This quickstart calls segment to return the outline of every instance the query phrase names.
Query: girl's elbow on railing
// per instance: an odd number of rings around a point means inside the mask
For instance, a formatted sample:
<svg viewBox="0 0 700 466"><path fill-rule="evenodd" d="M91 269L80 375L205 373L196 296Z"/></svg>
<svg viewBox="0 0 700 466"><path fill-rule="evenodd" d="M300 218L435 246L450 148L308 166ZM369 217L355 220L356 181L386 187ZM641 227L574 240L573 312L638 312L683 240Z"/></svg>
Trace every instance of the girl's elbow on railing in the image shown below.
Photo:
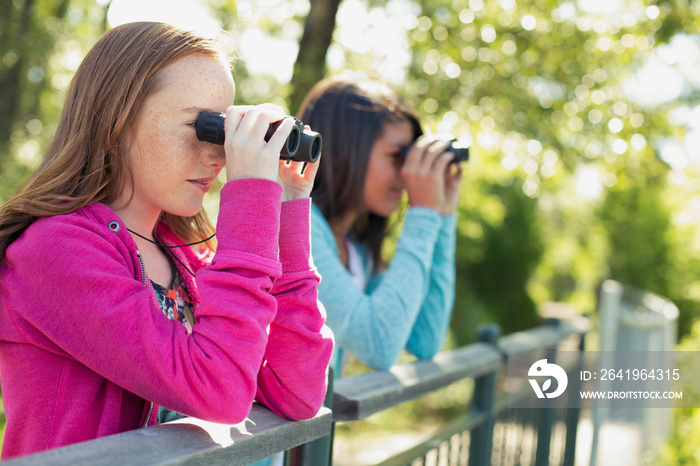
<svg viewBox="0 0 700 466"><path fill-rule="evenodd" d="M441 348L440 346L433 346L431 347L423 348L419 348L413 351L413 353L418 359L423 360L431 360L434 356L438 354Z"/></svg>
<svg viewBox="0 0 700 466"><path fill-rule="evenodd" d="M283 402L273 403L266 403L271 410L283 418L295 421L307 420L313 418L319 411L323 405L326 392L326 384L323 384L323 390L312 393L307 392L304 398L289 393Z"/></svg>
<svg viewBox="0 0 700 466"><path fill-rule="evenodd" d="M400 353L392 354L385 353L385 354L374 357L367 361L366 364L378 371L388 371L398 360Z"/></svg>
<svg viewBox="0 0 700 466"><path fill-rule="evenodd" d="M250 412L254 400L255 392L254 386L241 389L240 387L236 390L225 390L216 395L211 394L203 402L191 415L202 420L223 424L237 424L246 419Z"/></svg>
<svg viewBox="0 0 700 466"><path fill-rule="evenodd" d="M369 366L379 371L388 371L392 366L396 364L403 350L399 350L394 352L385 352L381 354L374 355L371 359L366 362ZM430 360L442 349L436 345L429 345L421 348L414 349L410 351L413 355L422 360Z"/></svg>
<svg viewBox="0 0 700 466"><path fill-rule="evenodd" d="M296 407L295 409L287 411L283 413L277 413L281 415L280 416L293 421L302 421L310 419L314 417L318 413L322 406L322 403L319 403L317 407L315 406L310 406Z"/></svg>

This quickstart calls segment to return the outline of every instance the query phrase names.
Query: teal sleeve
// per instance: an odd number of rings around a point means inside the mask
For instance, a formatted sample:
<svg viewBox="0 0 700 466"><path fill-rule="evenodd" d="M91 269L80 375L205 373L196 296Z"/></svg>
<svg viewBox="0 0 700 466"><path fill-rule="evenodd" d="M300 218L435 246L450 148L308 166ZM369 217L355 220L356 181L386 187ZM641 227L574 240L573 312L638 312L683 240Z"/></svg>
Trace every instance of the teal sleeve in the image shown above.
<svg viewBox="0 0 700 466"><path fill-rule="evenodd" d="M336 345L352 354L362 362L377 369L386 370L394 364L407 344L428 291L434 249L443 223L439 213L430 209L417 207L410 208L405 215L403 230L398 240L394 256L385 272L379 276L373 277L367 292L360 291L354 284L350 274L340 261L333 233L321 213L313 206L312 211L312 249L313 259L322 278L318 288L319 298L327 311L327 324L334 332Z"/></svg>
<svg viewBox="0 0 700 466"><path fill-rule="evenodd" d="M444 216L434 252L427 293L408 341L407 350L421 359L429 359L439 352L444 342L449 327L451 315L454 303L455 289L455 260L456 234L456 215Z"/></svg>

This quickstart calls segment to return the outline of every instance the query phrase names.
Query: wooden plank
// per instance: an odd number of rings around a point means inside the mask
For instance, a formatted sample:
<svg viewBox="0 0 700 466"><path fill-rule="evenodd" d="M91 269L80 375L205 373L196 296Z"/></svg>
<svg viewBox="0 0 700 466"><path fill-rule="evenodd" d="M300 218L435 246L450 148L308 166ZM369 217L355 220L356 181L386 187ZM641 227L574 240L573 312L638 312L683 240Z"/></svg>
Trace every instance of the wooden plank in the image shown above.
<svg viewBox="0 0 700 466"><path fill-rule="evenodd" d="M102 465L115 466L136 465L245 465L329 434L331 425L331 411L323 407L314 418L304 421L292 421L281 418L266 408L256 404L245 421L236 425L222 425L189 418L144 429L139 429L47 451L2 463L13 466L74 465Z"/></svg>
<svg viewBox="0 0 700 466"><path fill-rule="evenodd" d="M364 419L370 415L424 395L462 379L476 377L497 370L501 364L501 355L497 349L488 344L476 343L456 350L441 352L431 360L423 360L394 366L388 371L377 371L335 380L333 408L333 421L347 421Z"/></svg>

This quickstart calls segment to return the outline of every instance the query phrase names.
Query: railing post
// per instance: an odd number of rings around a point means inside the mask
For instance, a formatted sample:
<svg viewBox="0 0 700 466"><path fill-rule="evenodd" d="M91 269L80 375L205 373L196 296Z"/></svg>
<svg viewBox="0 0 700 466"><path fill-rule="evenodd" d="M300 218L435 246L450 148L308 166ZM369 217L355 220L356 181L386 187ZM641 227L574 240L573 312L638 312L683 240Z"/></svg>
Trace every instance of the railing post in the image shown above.
<svg viewBox="0 0 700 466"><path fill-rule="evenodd" d="M284 466L328 466L332 465L333 442L335 422L333 422L328 435L308 443L300 445L286 452ZM333 387L334 375L333 368L330 366L328 376L328 383L326 395L324 401L324 406L332 409L333 399Z"/></svg>
<svg viewBox="0 0 700 466"><path fill-rule="evenodd" d="M538 410L540 415L538 422L537 447L536 451L535 466L548 466L551 444L552 430L554 425L555 413L556 409L551 407L545 407ZM560 326L560 320L555 318L550 318L545 320L545 324L555 327ZM554 352L551 363L556 363L556 347L550 349Z"/></svg>
<svg viewBox="0 0 700 466"><path fill-rule="evenodd" d="M575 452L576 448L577 432L580 417L581 405L575 407L571 407L567 410L566 423L566 429L565 452L562 466L574 466L575 462ZM578 393L581 384L579 375L583 369L584 365L583 357L585 344L585 334L580 334L578 363L575 371L576 377L572 379L571 393Z"/></svg>
<svg viewBox="0 0 700 466"><path fill-rule="evenodd" d="M472 410L474 415L485 415L484 422L472 430L470 437L469 456L469 466L487 466L491 465L493 434L495 423L495 415L494 408L496 385L496 380L499 370L499 369L475 379ZM479 328L477 338L479 342L491 344L495 346L500 335L500 328L496 325L489 325Z"/></svg>

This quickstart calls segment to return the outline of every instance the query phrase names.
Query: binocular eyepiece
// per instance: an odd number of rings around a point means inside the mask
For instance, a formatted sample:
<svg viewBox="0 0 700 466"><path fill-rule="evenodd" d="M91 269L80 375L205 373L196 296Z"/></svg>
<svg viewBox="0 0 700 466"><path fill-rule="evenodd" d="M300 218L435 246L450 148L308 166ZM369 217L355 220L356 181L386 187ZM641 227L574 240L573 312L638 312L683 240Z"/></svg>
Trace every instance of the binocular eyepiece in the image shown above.
<svg viewBox="0 0 700 466"><path fill-rule="evenodd" d="M464 143L457 140L453 138L451 143L449 147L444 151L454 153L454 157L450 160L449 164L455 163L464 162L468 161L469 157L469 147ZM409 147L406 147L401 150L401 158L405 160Z"/></svg>
<svg viewBox="0 0 700 466"><path fill-rule="evenodd" d="M305 129L302 122L294 117L294 127L287 138L280 154L280 159L312 163L316 162L320 156L322 145L322 139L320 134ZM196 122L196 135L199 140L220 145L224 145L225 135L224 128L225 114L210 112L201 112ZM281 120L270 124L264 139L268 141L282 122Z"/></svg>

